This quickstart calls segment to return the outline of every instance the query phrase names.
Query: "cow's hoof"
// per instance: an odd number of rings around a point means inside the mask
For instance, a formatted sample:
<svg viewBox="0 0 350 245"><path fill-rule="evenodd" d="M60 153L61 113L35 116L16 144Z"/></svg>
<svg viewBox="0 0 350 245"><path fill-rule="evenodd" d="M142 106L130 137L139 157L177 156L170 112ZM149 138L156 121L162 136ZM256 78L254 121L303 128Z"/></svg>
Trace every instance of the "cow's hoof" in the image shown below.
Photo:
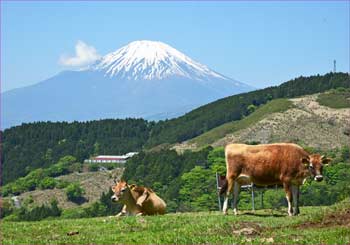
<svg viewBox="0 0 350 245"><path fill-rule="evenodd" d="M229 212L225 211L224 210L223 215L228 215L228 213Z"/></svg>

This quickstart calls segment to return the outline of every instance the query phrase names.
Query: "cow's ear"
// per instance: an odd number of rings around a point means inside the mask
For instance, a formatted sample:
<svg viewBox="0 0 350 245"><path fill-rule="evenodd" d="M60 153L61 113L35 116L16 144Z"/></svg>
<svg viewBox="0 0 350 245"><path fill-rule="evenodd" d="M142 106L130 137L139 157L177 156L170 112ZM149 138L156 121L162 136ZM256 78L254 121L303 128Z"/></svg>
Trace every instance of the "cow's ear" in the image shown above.
<svg viewBox="0 0 350 245"><path fill-rule="evenodd" d="M303 164L308 167L310 163L310 162L309 158L305 157L304 156L301 160L302 164Z"/></svg>
<svg viewBox="0 0 350 245"><path fill-rule="evenodd" d="M327 158L323 156L322 156L321 160L322 158L322 164L325 166L329 165L329 163L333 160L331 158Z"/></svg>

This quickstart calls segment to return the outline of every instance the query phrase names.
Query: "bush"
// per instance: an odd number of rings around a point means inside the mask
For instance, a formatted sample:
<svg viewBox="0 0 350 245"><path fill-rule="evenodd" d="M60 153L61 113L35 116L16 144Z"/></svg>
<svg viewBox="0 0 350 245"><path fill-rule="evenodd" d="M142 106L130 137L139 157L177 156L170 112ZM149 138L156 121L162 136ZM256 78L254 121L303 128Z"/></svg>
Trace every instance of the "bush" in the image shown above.
<svg viewBox="0 0 350 245"><path fill-rule="evenodd" d="M83 195L85 192L85 190L81 187L79 183L70 183L66 188L66 193L68 200L69 200L76 203L81 203L85 201L85 199L83 196Z"/></svg>
<svg viewBox="0 0 350 245"><path fill-rule="evenodd" d="M99 167L99 165L95 163L93 163L88 166L89 171L95 172L98 171Z"/></svg>
<svg viewBox="0 0 350 245"><path fill-rule="evenodd" d="M95 202L89 207L84 209L88 217L93 217L104 216L106 213L106 206L99 202Z"/></svg>
<svg viewBox="0 0 350 245"><path fill-rule="evenodd" d="M50 206L43 205L34 207L35 208L29 209L23 206L21 208L17 209L10 215L6 218L6 220L15 221L38 221L48 217L56 217L60 216L62 211L61 210L58 206L58 202L55 199L51 201Z"/></svg>
<svg viewBox="0 0 350 245"><path fill-rule="evenodd" d="M45 177L39 184L39 188L42 189L53 189L55 186L56 188L57 182L54 178L50 177Z"/></svg>
<svg viewBox="0 0 350 245"><path fill-rule="evenodd" d="M71 165L68 169L69 169L69 172L81 172L82 170L82 164L77 162L76 162L72 164Z"/></svg>
<svg viewBox="0 0 350 245"><path fill-rule="evenodd" d="M2 204L0 208L0 218L6 217L7 216L13 213L14 209L13 205L10 199L5 199L7 200L2 199Z"/></svg>
<svg viewBox="0 0 350 245"><path fill-rule="evenodd" d="M341 149L341 155L342 161L344 161L345 162L350 160L350 147L348 146L343 146Z"/></svg>
<svg viewBox="0 0 350 245"><path fill-rule="evenodd" d="M56 186L57 188L62 189L66 188L70 183L70 182L62 180L58 180Z"/></svg>
<svg viewBox="0 0 350 245"><path fill-rule="evenodd" d="M84 208L79 207L77 208L67 209L63 210L62 215L61 213L61 218L73 219L80 218L85 218L89 216L87 214Z"/></svg>
<svg viewBox="0 0 350 245"><path fill-rule="evenodd" d="M17 180L2 187L1 192L3 196L7 196L11 194L17 195L24 192L34 190L38 187L41 189L52 189L58 185L58 181L53 178L58 176L67 174L73 171L80 171L81 167L81 163L76 163L76 158L70 156L66 156L61 158L58 162L50 167L45 169L39 168L32 171L24 177L17 179ZM61 183L59 188L64 188L68 185Z"/></svg>

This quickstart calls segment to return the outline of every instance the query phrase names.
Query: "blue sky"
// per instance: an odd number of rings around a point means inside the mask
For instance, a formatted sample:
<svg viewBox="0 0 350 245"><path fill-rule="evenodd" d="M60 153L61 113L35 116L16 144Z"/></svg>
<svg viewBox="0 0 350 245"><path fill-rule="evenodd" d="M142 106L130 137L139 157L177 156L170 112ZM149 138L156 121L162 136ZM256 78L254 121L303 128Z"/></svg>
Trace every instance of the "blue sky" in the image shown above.
<svg viewBox="0 0 350 245"><path fill-rule="evenodd" d="M134 40L153 40L165 42L199 62L222 74L257 87L264 87L277 84L302 75L324 74L333 69L333 60L337 59L337 71L349 72L349 1L338 1L320 2L310 1L280 2L274 1L266 2L136 2L19 2L1 1L1 83L2 91L25 86L44 80L63 70L73 69L59 61L62 56L74 56L76 44L79 40L94 48L99 55L104 55L117 49Z"/></svg>

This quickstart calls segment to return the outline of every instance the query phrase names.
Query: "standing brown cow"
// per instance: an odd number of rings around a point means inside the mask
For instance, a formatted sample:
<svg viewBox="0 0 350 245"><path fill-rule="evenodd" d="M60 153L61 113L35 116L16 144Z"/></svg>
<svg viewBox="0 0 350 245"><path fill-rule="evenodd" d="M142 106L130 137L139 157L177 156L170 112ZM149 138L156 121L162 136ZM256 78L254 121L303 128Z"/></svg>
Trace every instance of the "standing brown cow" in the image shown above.
<svg viewBox="0 0 350 245"><path fill-rule="evenodd" d="M135 215L152 215L163 214L165 213L166 205L164 201L154 192L149 188L140 186L132 185L128 185L125 181L121 180L123 181L118 181L112 189L115 194L111 197L112 201L118 201L124 204L123 209L117 216L120 216L128 214Z"/></svg>
<svg viewBox="0 0 350 245"><path fill-rule="evenodd" d="M234 199L233 203L234 209L234 213L237 214L237 200L241 185L248 182L253 183L259 186L282 184L285 190L288 203L288 213L290 216L299 214L298 200L299 198L299 188L307 177L312 176L317 181L322 181L322 167L330 162L330 159L315 153L311 155L298 145L286 143L279 143L277 144L254 145L236 144L228 144L225 149L226 166L227 168L226 181L220 192L222 193L226 192L223 208L223 213L227 215L228 201L229 194L234 190ZM294 205L294 212L292 206L292 201Z"/></svg>

